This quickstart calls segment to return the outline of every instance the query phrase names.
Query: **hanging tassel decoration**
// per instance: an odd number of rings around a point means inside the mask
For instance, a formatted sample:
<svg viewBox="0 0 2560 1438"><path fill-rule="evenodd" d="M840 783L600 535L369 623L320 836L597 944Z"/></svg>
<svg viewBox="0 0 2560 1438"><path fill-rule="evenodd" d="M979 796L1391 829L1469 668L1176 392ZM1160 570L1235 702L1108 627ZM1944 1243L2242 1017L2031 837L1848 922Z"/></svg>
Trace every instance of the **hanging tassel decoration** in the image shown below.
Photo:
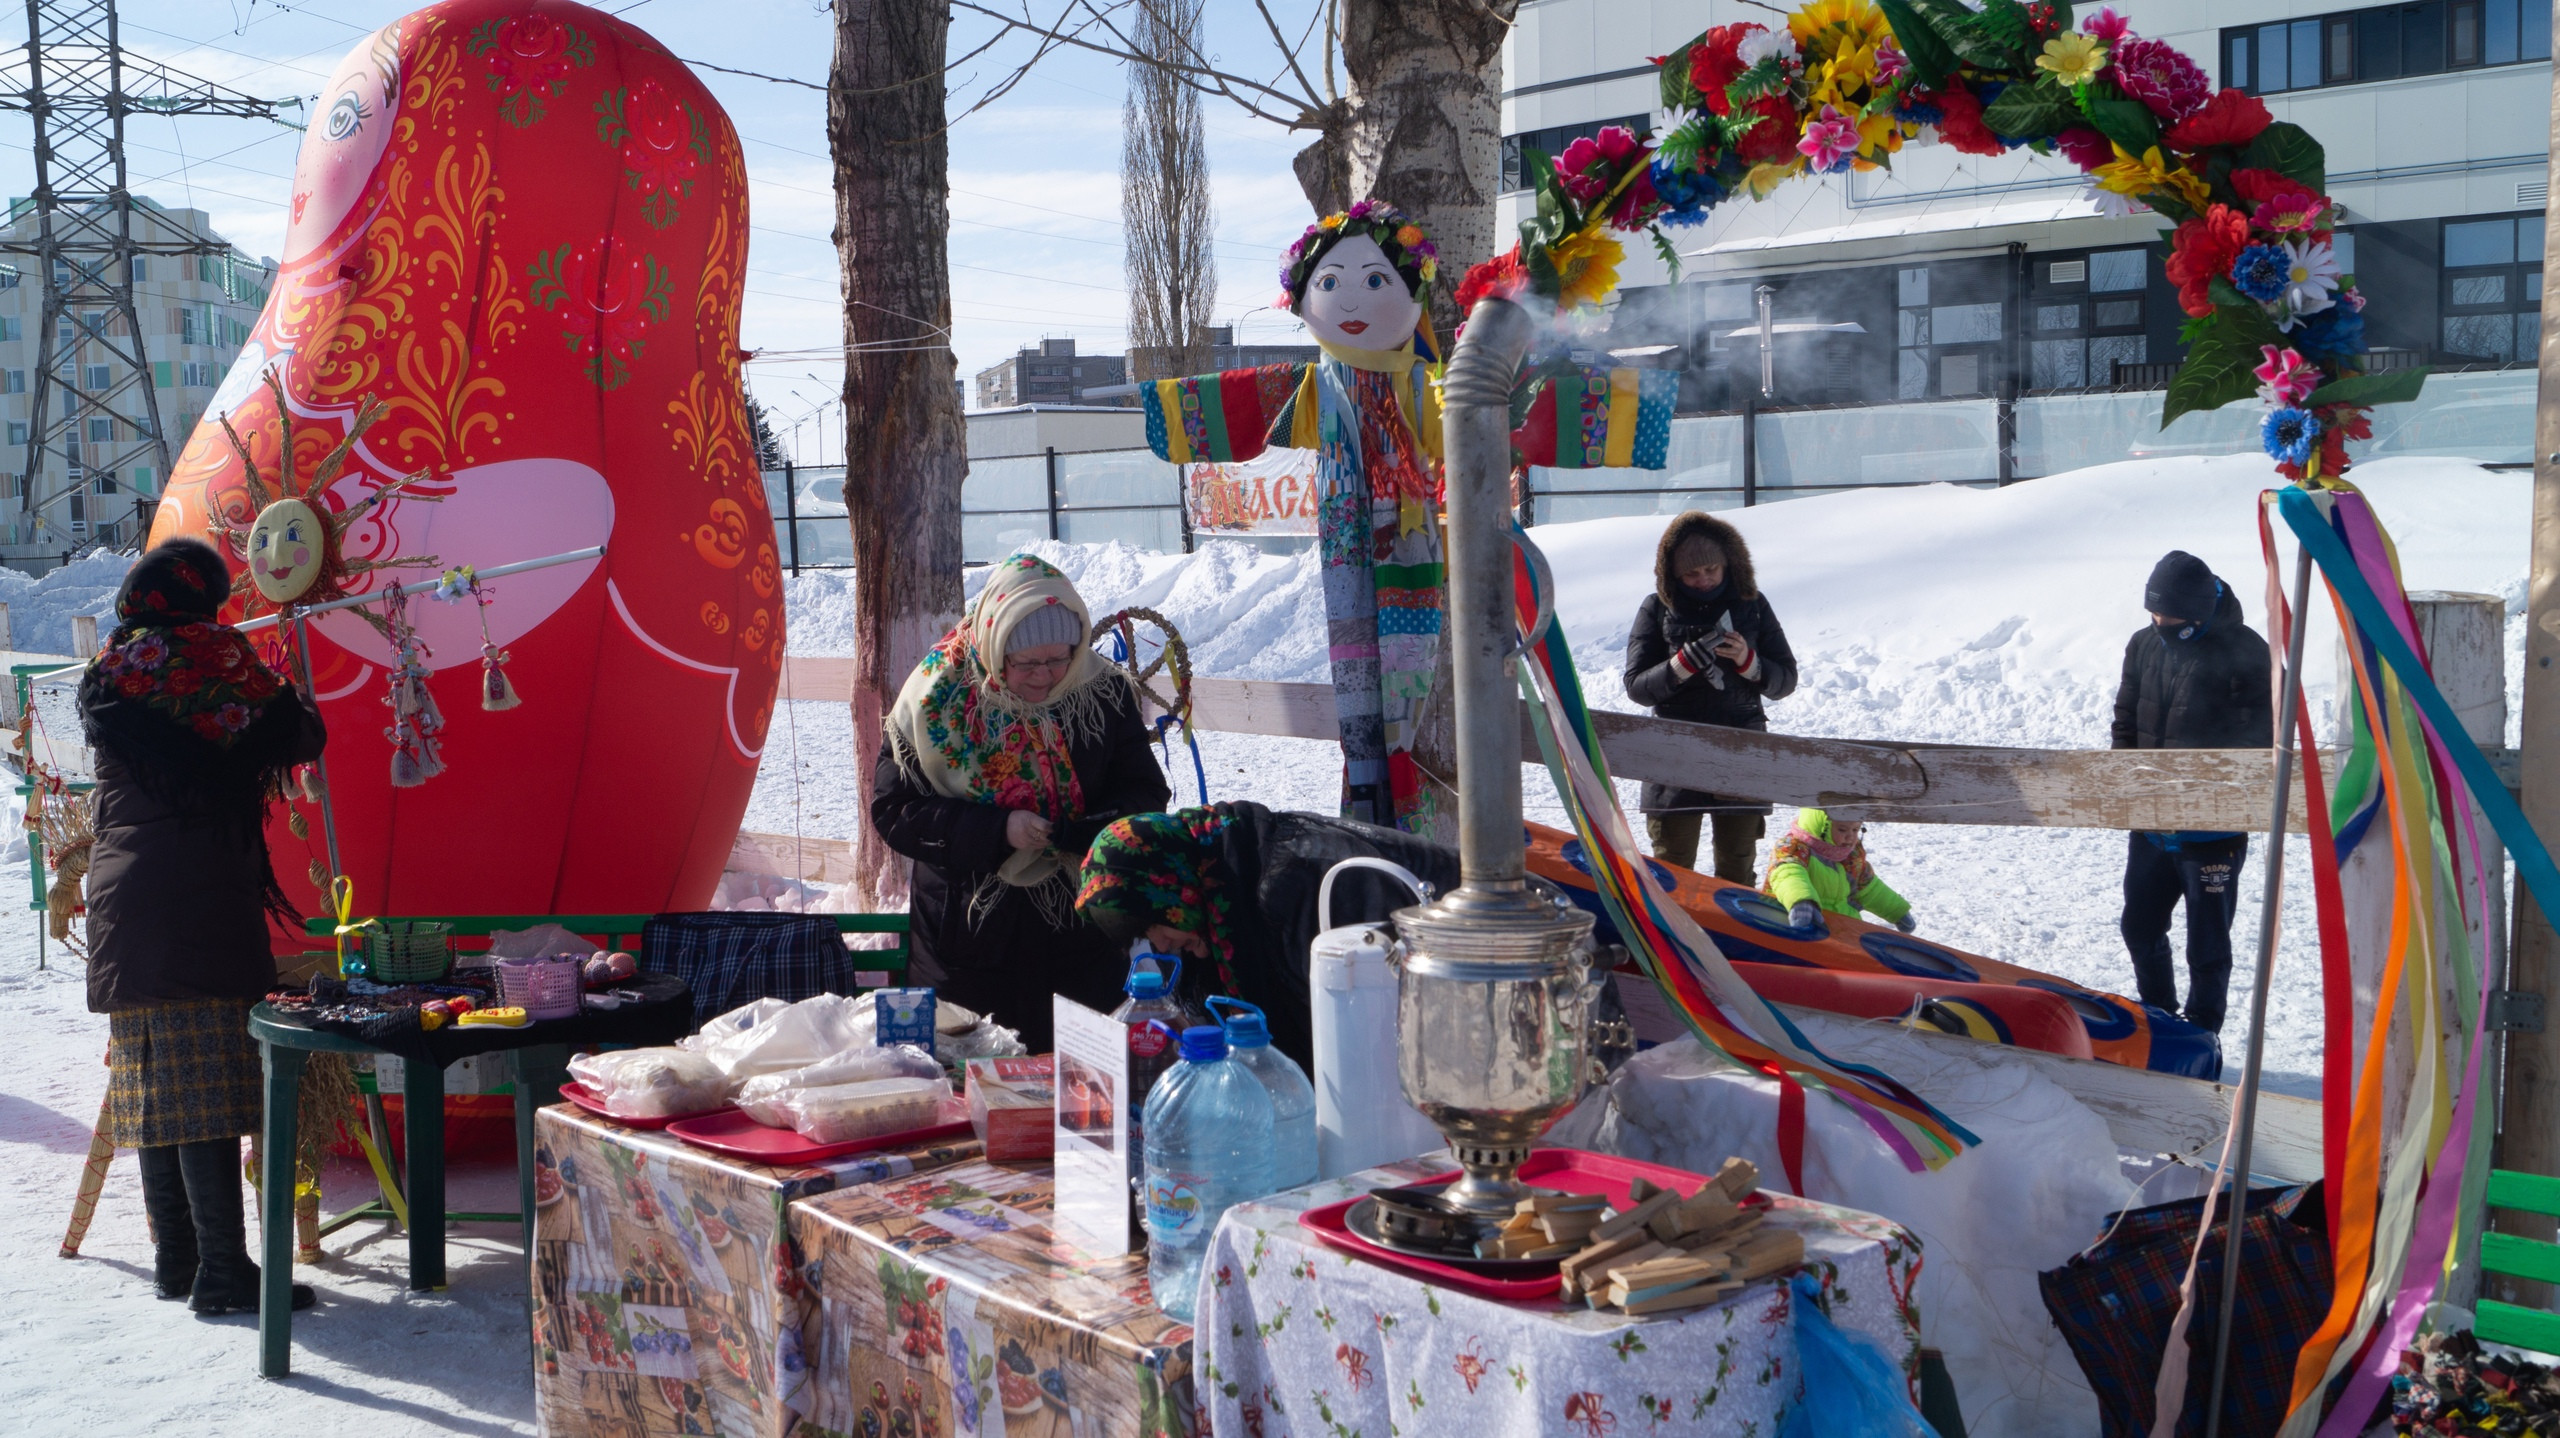
<svg viewBox="0 0 2560 1438"><path fill-rule="evenodd" d="M494 597L492 592L481 584L470 566L445 573L433 597L440 600L456 601L467 598L473 602L477 610L482 635L482 680L480 688L480 707L487 712L502 712L517 707L522 700L504 669L512 655L495 644L488 627L487 610Z"/></svg>
<svg viewBox="0 0 2560 1438"><path fill-rule="evenodd" d="M393 710L393 724L384 732L392 744L391 781L395 788L417 787L444 770L438 737L445 723L428 686L426 659L431 654L405 616L405 599L394 587L385 603L385 625L395 652L385 704Z"/></svg>

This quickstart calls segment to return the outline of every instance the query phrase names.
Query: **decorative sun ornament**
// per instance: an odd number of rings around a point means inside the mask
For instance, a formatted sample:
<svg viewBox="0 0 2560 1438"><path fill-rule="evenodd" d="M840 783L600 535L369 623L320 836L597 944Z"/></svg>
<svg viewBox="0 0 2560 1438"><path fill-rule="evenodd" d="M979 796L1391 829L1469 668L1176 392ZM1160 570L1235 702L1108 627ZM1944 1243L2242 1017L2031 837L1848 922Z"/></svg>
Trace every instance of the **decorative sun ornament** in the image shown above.
<svg viewBox="0 0 2560 1438"><path fill-rule="evenodd" d="M386 412L380 401L368 399L359 409L345 436L319 461L307 483L297 484L293 467L293 419L280 379L272 371L262 378L275 397L281 430L277 479L271 487L227 416L219 422L241 460L252 522L243 527L227 513L216 513L217 533L246 568L235 577L232 592L247 617L346 598L360 576L383 569L438 567L435 556L418 556L381 560L350 558L344 551L344 534L376 505L428 476L425 470L386 483L346 509L331 511L326 498L360 436ZM409 499L432 501L438 496L410 493ZM374 614L358 609L368 621L382 627Z"/></svg>

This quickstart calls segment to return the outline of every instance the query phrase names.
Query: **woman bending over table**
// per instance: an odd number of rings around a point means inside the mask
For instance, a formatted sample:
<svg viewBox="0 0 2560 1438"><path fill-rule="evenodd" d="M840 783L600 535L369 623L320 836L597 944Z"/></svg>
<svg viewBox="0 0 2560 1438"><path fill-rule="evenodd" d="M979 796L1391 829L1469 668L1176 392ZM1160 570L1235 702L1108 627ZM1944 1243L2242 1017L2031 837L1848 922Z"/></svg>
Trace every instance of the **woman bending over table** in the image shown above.
<svg viewBox="0 0 2560 1438"><path fill-rule="evenodd" d="M970 613L938 642L908 678L891 712L876 770L870 816L888 847L913 859L911 954L921 981L934 981L941 994L1018 1030L1033 1053L1051 1051L1053 993L1104 1011L1116 1006L1126 973L1125 949L1075 912L1076 881L1083 853L1103 827L1126 814L1162 810L1171 791L1154 758L1133 682L1091 649L1088 608L1062 573L1033 556L1000 562Z"/></svg>

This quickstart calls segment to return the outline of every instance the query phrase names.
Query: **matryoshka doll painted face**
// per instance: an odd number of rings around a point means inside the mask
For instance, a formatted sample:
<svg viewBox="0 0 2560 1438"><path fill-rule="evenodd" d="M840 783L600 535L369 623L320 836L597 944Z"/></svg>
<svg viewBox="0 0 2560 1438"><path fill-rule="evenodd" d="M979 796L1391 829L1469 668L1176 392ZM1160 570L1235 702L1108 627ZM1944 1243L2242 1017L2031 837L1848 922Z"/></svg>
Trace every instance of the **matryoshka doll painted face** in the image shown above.
<svg viewBox="0 0 2560 1438"><path fill-rule="evenodd" d="M1368 350L1394 350L1416 334L1423 307L1373 238L1358 233L1336 243L1317 261L1298 309L1305 323L1321 340L1340 347Z"/></svg>
<svg viewBox="0 0 2560 1438"><path fill-rule="evenodd" d="M296 158L286 251L288 266L317 258L317 251L341 237L343 222L374 177L391 135L398 99L397 23L374 33L342 59L314 102L309 133Z"/></svg>
<svg viewBox="0 0 2560 1438"><path fill-rule="evenodd" d="M304 501L283 498L268 505L258 516L248 533L247 556L252 583L264 598L279 605L294 603L309 592L323 570L328 533L325 523Z"/></svg>

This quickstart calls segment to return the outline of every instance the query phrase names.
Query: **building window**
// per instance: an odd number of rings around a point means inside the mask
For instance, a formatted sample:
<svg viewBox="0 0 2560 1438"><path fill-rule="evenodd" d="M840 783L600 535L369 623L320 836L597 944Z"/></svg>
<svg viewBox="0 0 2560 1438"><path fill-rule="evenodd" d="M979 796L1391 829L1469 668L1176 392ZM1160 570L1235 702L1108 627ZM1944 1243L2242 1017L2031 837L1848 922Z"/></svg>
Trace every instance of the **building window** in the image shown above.
<svg viewBox="0 0 2560 1438"><path fill-rule="evenodd" d="M19 271L13 267L0 267L0 290L11 290L17 288L21 277Z"/></svg>
<svg viewBox="0 0 2560 1438"><path fill-rule="evenodd" d="M6 428L7 444L15 446L23 446L28 440L28 423L21 421L9 421Z"/></svg>
<svg viewBox="0 0 2560 1438"><path fill-rule="evenodd" d="M148 277L148 268L146 256L132 256L129 262L132 281L139 283L146 282Z"/></svg>
<svg viewBox="0 0 2560 1438"><path fill-rule="evenodd" d="M1611 126L1624 127L1639 136L1649 134L1650 118L1643 114L1547 128L1503 137L1501 144L1501 190L1514 191L1530 188L1530 180L1526 157L1527 151L1534 150L1552 160L1576 139L1596 136L1601 129Z"/></svg>
<svg viewBox="0 0 2560 1438"><path fill-rule="evenodd" d="M92 442L101 444L113 442L112 420L104 417L92 417L86 422L88 439Z"/></svg>
<svg viewBox="0 0 2560 1438"><path fill-rule="evenodd" d="M2141 364L2147 360L2146 316L2149 257L2144 249L2096 251L2076 258L2039 258L2032 263L2033 296L2027 388L2047 390L2110 386L2117 364Z"/></svg>
<svg viewBox="0 0 2560 1438"><path fill-rule="evenodd" d="M2453 362L2494 363L2531 362L2538 353L2544 223L2541 214L2491 219L2447 220L2443 226L2441 347Z"/></svg>
<svg viewBox="0 0 2560 1438"><path fill-rule="evenodd" d="M2548 60L2551 54L2551 12L2534 0L2424 0L2222 30L2223 83L2261 94L2435 74L2454 70Z"/></svg>
<svg viewBox="0 0 2560 1438"><path fill-rule="evenodd" d="M0 393L24 393L26 389L27 372L23 369L0 370Z"/></svg>
<svg viewBox="0 0 2560 1438"><path fill-rule="evenodd" d="M109 366L102 364L85 365L82 370L82 388L93 391L104 391L111 383Z"/></svg>
<svg viewBox="0 0 2560 1438"><path fill-rule="evenodd" d="M92 487L95 494L102 495L112 495L118 493L118 485L114 470L100 470L95 473Z"/></svg>

